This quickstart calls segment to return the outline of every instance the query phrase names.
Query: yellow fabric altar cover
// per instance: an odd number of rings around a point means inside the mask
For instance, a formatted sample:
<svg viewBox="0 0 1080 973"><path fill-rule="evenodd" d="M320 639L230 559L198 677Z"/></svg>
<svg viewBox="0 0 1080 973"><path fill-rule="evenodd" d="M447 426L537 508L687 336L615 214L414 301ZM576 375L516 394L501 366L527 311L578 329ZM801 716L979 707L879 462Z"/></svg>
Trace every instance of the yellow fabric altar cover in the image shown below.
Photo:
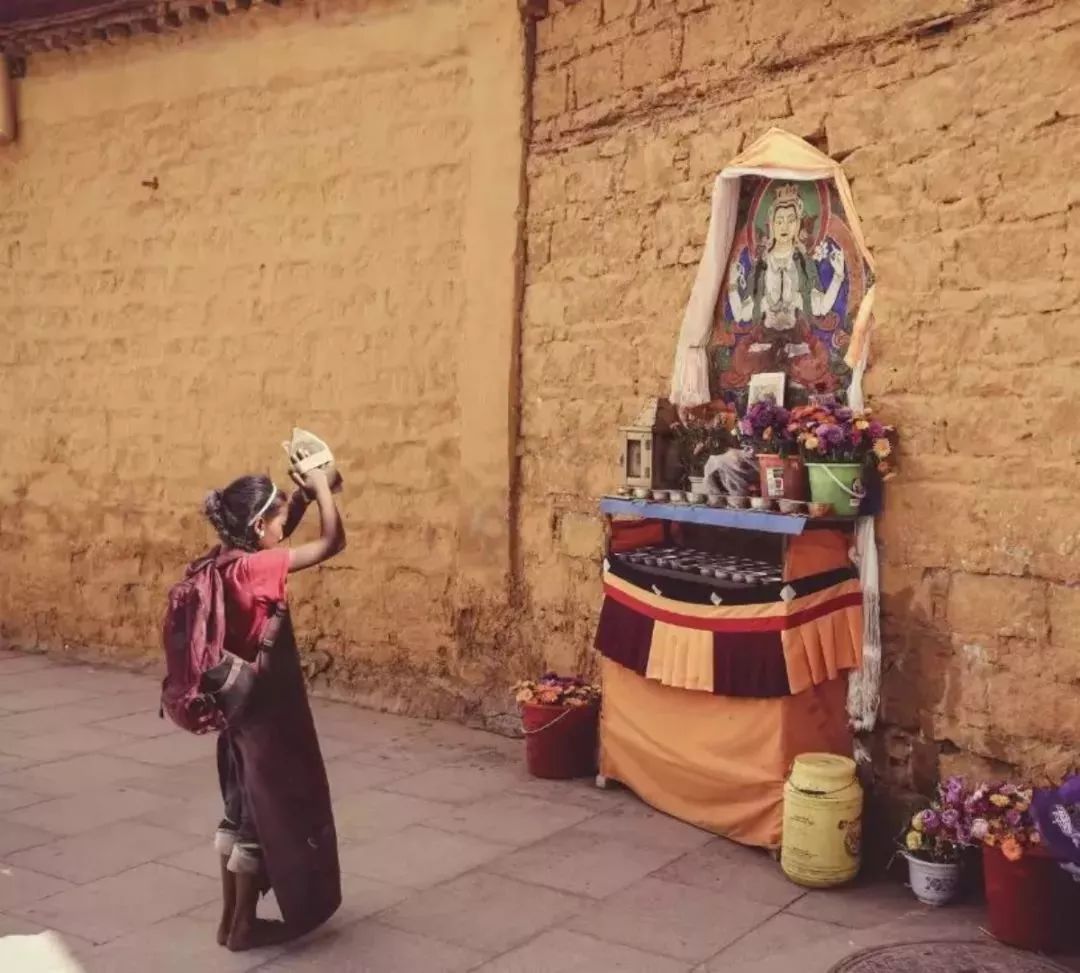
<svg viewBox="0 0 1080 973"><path fill-rule="evenodd" d="M665 686L643 677L604 657L601 661L603 687L600 774L625 784L648 804L675 817L747 845L774 848L780 845L782 826L782 788L794 757L803 752L851 753L852 742L844 711L845 681L842 677L793 695L770 699L735 698Z"/></svg>
<svg viewBox="0 0 1080 973"><path fill-rule="evenodd" d="M783 785L795 755L811 751L852 755L852 740L845 713L846 673L822 671L815 676L799 666L789 692L768 699L714 694L715 680L710 678L708 686L675 688L612 658L601 658L603 689L600 741L600 773L623 784L658 810L748 845L778 847L781 834ZM789 540L783 578L794 584L848 564L848 542L841 531L815 530ZM854 625L850 646L857 652L858 608L846 608L833 614L841 629ZM838 645L850 644L838 636Z"/></svg>

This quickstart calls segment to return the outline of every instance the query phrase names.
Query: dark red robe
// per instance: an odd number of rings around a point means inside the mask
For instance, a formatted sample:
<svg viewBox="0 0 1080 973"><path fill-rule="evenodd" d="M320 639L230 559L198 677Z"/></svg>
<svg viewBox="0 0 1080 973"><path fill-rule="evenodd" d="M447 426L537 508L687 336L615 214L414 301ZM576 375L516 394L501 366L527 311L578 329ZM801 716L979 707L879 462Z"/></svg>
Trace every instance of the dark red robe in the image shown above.
<svg viewBox="0 0 1080 973"><path fill-rule="evenodd" d="M260 844L269 881L286 923L300 936L328 920L342 903L336 832L327 776L308 699L291 622L286 612L274 646L260 654L258 681L251 704L236 726L222 732L223 743L234 751L245 807Z"/></svg>

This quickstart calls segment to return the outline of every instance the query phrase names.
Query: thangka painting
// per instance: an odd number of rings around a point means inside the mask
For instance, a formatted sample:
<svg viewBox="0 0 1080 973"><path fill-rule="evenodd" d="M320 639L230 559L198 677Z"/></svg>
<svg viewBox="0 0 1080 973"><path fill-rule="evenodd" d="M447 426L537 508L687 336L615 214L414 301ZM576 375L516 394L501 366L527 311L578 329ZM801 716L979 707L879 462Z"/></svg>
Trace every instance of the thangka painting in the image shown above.
<svg viewBox="0 0 1080 973"><path fill-rule="evenodd" d="M709 350L711 397L735 403L743 411L752 375L765 372L781 372L786 375L787 407L805 403L810 394L821 392L843 393L851 381L851 371L844 359L860 302L873 281L871 269L865 262L852 235L833 180L793 181L746 176L742 177L735 234L716 308Z"/></svg>

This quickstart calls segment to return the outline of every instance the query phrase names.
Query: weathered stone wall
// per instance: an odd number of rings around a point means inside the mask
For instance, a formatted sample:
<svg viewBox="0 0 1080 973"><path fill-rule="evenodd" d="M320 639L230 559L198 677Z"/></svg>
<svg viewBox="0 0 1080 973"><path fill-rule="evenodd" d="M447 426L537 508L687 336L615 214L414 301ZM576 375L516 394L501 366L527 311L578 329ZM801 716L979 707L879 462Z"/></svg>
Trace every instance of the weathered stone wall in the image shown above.
<svg viewBox="0 0 1080 973"><path fill-rule="evenodd" d="M703 243L712 177L744 145L774 124L808 138L845 165L878 268L877 326L867 390L878 412L902 428L902 474L891 487L881 528L886 674L879 765L897 786L925 786L940 766L1057 773L1073 762L1080 740L1080 511L1075 484L1080 441L1074 422L1080 409L1080 188L1071 176L1080 147L1080 3L838 0L791 4L755 0L584 0L560 5L538 26L529 176L528 269L522 331L522 570L549 657L566 664L584 656L598 600L596 553L601 539L592 499L617 481L617 427L647 395L666 394L678 326Z"/></svg>
<svg viewBox="0 0 1080 973"><path fill-rule="evenodd" d="M296 582L299 630L312 665L376 702L433 713L461 711L461 686L481 682L488 665L463 624L481 603L493 625L506 613L511 548L509 522L522 203L524 36L517 10L499 0L373 3L335 1L254 10L170 34L30 58L28 76L18 83L20 141L0 151L0 406L5 457L0 470L0 635L10 643L99 652L123 660L154 658L165 588L210 538L199 512L205 491L245 472L270 471L285 483L281 443L295 422L314 429L337 447L348 482L343 501L351 545L339 561Z"/></svg>
<svg viewBox="0 0 1080 973"><path fill-rule="evenodd" d="M296 584L303 646L331 683L375 703L445 716L501 708L496 688L541 664L585 668L599 598L595 498L617 478L616 427L648 396L666 392L675 338L705 234L711 178L746 142L776 123L844 160L880 274L870 395L903 432L903 467L881 524L887 665L879 764L898 786L923 786L941 763L1061 771L1078 745L1080 507L1074 499L1080 275L1074 166L1080 145L1080 2L595 0L560 3L536 27L531 133L525 133L525 51L515 5L498 0L330 1L213 20L171 35L34 57L19 88L20 142L0 149L0 410L6 431L0 477L0 637L10 643L93 651L129 661L153 658L164 587L208 537L197 511L204 490L248 469L281 471L278 444L295 421L322 432L344 456L351 545L341 561ZM525 292L518 337L515 327L521 268L522 158L528 147Z"/></svg>

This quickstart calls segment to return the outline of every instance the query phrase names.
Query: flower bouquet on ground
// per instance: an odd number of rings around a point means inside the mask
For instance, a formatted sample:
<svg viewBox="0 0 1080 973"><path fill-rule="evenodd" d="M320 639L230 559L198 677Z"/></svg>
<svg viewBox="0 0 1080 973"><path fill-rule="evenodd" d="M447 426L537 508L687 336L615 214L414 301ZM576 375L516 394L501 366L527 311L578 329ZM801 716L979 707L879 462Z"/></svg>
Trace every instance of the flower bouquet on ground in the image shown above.
<svg viewBox="0 0 1080 973"><path fill-rule="evenodd" d="M1033 788L1010 783L980 785L969 798L972 837L983 844L984 879L991 934L1003 942L1030 950L1057 952L1072 948L1078 939L1075 916L1080 909L1078 887L1046 848L1033 807Z"/></svg>
<svg viewBox="0 0 1080 973"><path fill-rule="evenodd" d="M970 826L972 839L988 847L1000 849L1001 854L1009 861L1019 861L1027 849L1041 844L1041 837L1031 813L1032 789L1009 783L982 784L968 796L966 804L971 819Z"/></svg>
<svg viewBox="0 0 1080 973"><path fill-rule="evenodd" d="M592 775L596 773L600 692L599 687L578 677L564 677L549 672L539 679L519 682L512 688L521 712L523 730L526 740L526 759L528 770L533 776L552 779L565 779Z"/></svg>
<svg viewBox="0 0 1080 973"><path fill-rule="evenodd" d="M561 677L554 673L547 673L538 680L520 681L513 688L516 701L520 704L536 704L552 706L582 706L598 703L601 694L599 687L588 683L579 677Z"/></svg>
<svg viewBox="0 0 1080 973"><path fill-rule="evenodd" d="M910 885L919 901L932 905L942 905L952 900L960 888L962 853L971 841L966 789L962 778L951 777L938 785L936 796L929 806L914 815L904 836L903 853L908 862Z"/></svg>

